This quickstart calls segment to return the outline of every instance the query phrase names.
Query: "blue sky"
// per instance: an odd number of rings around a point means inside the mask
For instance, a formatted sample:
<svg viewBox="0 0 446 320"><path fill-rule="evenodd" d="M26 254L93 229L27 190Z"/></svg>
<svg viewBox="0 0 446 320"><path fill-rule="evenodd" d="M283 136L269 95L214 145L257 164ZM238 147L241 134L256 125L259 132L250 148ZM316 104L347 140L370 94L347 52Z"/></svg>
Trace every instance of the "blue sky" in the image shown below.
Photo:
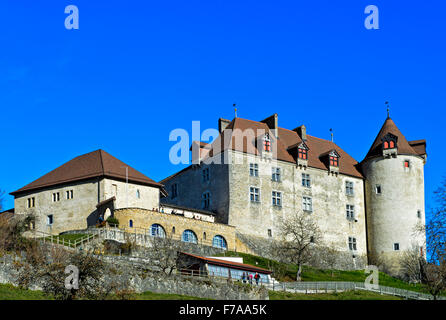
<svg viewBox="0 0 446 320"><path fill-rule="evenodd" d="M238 104L238 116L256 121L278 112L280 126L291 129L305 123L308 134L329 139L329 128L333 128L335 142L359 161L364 157L386 117L385 101L390 101L392 118L408 140L428 139L428 159L425 172L427 209L434 204L431 195L446 174L442 161L446 137L444 126L446 96L445 83L445 2L385 1L261 1L204 0L200 1L86 1L82 0L52 1L4 1L0 2L0 116L2 137L0 147L0 190L14 191L76 156L101 148L158 181L185 166L169 163L169 132L177 127L191 131L192 120L201 121L201 129L216 128L218 117L233 118L233 102ZM379 30L366 30L364 9L369 3L379 7ZM79 8L79 30L66 30L64 8L71 3ZM8 195L5 207L13 207L13 199Z"/></svg>

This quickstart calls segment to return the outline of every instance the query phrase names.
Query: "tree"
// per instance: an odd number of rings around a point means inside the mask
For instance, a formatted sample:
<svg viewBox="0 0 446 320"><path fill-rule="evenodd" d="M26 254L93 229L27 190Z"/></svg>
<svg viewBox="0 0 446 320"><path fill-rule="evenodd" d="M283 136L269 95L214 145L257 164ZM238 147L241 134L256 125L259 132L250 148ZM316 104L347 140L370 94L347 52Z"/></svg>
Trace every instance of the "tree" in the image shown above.
<svg viewBox="0 0 446 320"><path fill-rule="evenodd" d="M146 254L150 259L153 266L157 269L170 276L178 266L178 252L184 251L184 248L186 244L178 240L174 240L172 236L165 235L164 237L158 237L154 236L150 238L150 248L146 249Z"/></svg>
<svg viewBox="0 0 446 320"><path fill-rule="evenodd" d="M425 266L426 262L423 256L421 256L420 251L418 247L413 247L413 248L402 253L400 262L402 274L404 280L414 283L420 283L422 280L422 273Z"/></svg>
<svg viewBox="0 0 446 320"><path fill-rule="evenodd" d="M321 238L321 234L317 224L311 219L310 214L299 212L285 219L282 223L279 235L279 241L274 242L273 252L277 255L278 259L297 264L298 268L296 278L297 282L301 280L302 264L310 262L313 252L313 246L320 242Z"/></svg>
<svg viewBox="0 0 446 320"><path fill-rule="evenodd" d="M420 263L420 274L421 282L426 286L428 290L434 297L434 299L444 290L446 290L446 179L444 179L440 187L435 192L435 196L439 206L433 210L425 226L419 225L417 229L418 233L422 234L426 238L427 260Z"/></svg>

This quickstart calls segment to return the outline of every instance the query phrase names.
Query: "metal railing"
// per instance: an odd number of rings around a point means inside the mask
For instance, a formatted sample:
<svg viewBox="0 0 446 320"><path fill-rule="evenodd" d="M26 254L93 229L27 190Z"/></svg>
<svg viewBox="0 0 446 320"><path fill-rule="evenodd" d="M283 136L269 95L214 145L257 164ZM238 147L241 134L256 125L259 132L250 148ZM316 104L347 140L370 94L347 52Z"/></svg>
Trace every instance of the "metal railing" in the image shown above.
<svg viewBox="0 0 446 320"><path fill-rule="evenodd" d="M337 292L351 290L365 290L382 294L397 296L407 299L426 300L432 300L433 296L429 294L399 288L384 286L368 287L362 282L339 282L335 281L329 282L302 282L282 282L272 290L296 292L309 294L310 293L320 293ZM436 298L442 301L446 299L445 297L440 296Z"/></svg>
<svg viewBox="0 0 446 320"><path fill-rule="evenodd" d="M54 235L50 234L40 231L34 230L34 238L44 243L61 244L59 245L67 246L71 248L76 248L81 245L85 243L88 243L94 239L97 235L95 234L88 234L78 239L74 240L66 239L61 235Z"/></svg>

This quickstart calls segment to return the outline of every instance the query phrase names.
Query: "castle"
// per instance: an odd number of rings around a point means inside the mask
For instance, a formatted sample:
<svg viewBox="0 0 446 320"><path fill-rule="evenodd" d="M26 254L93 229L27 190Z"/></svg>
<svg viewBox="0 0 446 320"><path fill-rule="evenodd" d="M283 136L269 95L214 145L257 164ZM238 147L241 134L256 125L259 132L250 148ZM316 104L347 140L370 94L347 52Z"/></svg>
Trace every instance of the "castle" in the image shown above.
<svg viewBox="0 0 446 320"><path fill-rule="evenodd" d="M416 249L425 257L425 236L414 233L414 227L425 224L424 209L424 165L426 161L426 140L408 141L388 116L365 158L359 163L333 142L309 135L304 125L291 130L278 127L278 115L274 114L260 122L236 117L232 120L219 119L219 135L210 145L196 140L192 144L193 164L161 181L156 182L102 150L77 157L26 186L11 193L15 198L15 214L33 213L37 216L35 230L52 234L94 226L98 222L114 215L125 228L157 236L174 235L183 241L206 244L225 249L249 252L245 237L263 240L277 239L282 221L296 212L305 212L316 221L323 234L323 242L328 246L349 255L354 261L358 256L383 261L393 268L397 268L398 258L402 251Z"/></svg>

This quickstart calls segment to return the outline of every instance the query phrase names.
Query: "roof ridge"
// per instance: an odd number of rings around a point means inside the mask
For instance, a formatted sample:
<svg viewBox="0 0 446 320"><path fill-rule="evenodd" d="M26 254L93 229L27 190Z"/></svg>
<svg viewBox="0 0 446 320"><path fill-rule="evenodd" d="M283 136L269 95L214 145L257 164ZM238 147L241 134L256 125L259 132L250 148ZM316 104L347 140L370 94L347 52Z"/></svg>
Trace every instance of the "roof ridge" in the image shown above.
<svg viewBox="0 0 446 320"><path fill-rule="evenodd" d="M105 171L104 166L102 152L104 151L101 149L99 149L100 161L102 169L102 174L105 175Z"/></svg>

